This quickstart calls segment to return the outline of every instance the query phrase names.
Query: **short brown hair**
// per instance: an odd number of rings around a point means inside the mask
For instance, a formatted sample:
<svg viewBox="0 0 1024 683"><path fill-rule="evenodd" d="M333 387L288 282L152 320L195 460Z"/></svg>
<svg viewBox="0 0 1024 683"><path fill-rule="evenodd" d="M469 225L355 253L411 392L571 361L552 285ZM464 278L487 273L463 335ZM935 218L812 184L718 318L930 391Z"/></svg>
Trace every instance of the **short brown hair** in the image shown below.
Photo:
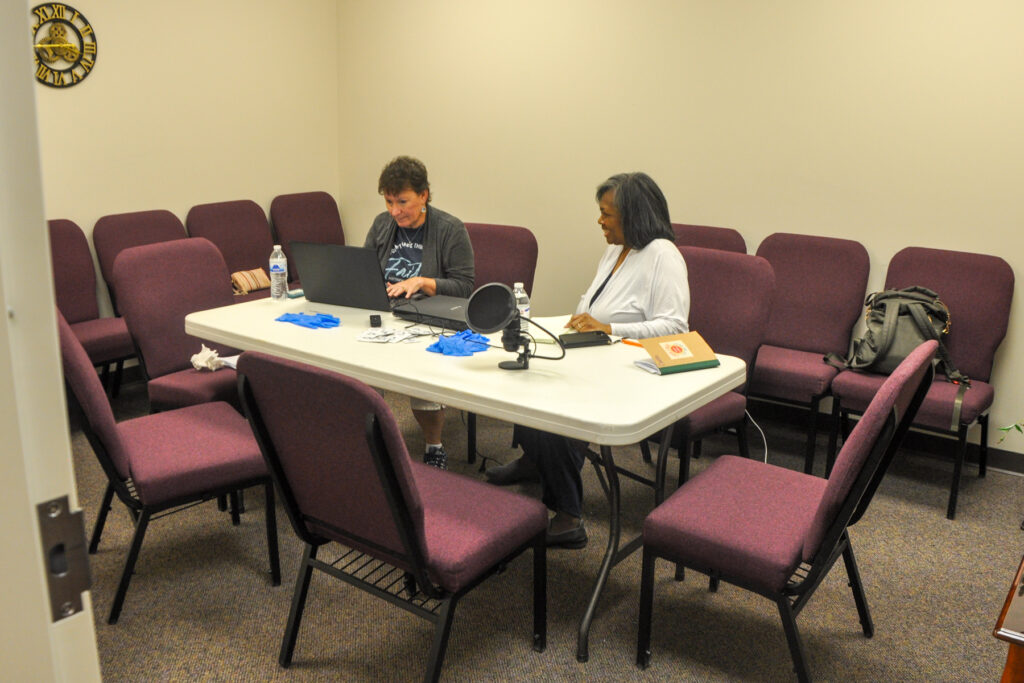
<svg viewBox="0 0 1024 683"><path fill-rule="evenodd" d="M418 194L428 191L428 203L431 198L429 193L430 189L426 167L420 160L407 156L398 156L392 160L384 167L379 178L378 189L379 194L388 194L395 195L409 188Z"/></svg>

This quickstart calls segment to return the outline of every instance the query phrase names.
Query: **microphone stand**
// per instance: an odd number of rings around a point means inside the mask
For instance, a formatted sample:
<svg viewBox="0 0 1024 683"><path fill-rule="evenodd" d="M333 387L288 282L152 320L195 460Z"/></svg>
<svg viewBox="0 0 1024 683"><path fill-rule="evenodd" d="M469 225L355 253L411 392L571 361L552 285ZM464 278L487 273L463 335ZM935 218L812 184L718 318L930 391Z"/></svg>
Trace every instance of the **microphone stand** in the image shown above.
<svg viewBox="0 0 1024 683"><path fill-rule="evenodd" d="M529 348L530 338L523 334L521 330L521 317L517 312L516 316L502 332L502 343L504 350L511 352L519 352L517 359L513 361L503 361L498 364L500 368L508 370L524 370L529 368ZM522 351L518 350L522 347Z"/></svg>

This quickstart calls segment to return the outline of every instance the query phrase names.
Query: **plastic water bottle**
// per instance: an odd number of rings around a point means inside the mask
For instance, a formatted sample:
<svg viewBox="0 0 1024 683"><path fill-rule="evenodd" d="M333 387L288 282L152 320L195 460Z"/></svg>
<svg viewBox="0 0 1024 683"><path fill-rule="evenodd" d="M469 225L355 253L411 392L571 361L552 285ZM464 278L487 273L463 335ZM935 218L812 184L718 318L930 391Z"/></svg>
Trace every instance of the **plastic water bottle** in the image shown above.
<svg viewBox="0 0 1024 683"><path fill-rule="evenodd" d="M274 249L269 260L269 273L271 284L271 298L276 301L287 301L287 285L288 275L287 260L280 245L274 245Z"/></svg>
<svg viewBox="0 0 1024 683"><path fill-rule="evenodd" d="M526 292L522 282L515 282L513 292L516 302L517 308L521 317L529 319L531 310L529 297ZM527 331L528 326L528 322L524 320L520 322L520 328L523 332Z"/></svg>

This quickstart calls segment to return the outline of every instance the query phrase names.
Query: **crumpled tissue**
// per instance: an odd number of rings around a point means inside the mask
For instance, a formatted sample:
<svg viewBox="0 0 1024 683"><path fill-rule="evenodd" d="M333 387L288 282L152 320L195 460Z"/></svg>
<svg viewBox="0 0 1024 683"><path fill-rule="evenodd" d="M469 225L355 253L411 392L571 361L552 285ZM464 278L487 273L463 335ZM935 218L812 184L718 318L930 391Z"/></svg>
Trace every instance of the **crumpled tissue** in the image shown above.
<svg viewBox="0 0 1024 683"><path fill-rule="evenodd" d="M340 324L340 319L332 315L320 313L313 314L299 313L285 313L274 320L278 321L292 323L304 327L313 329L320 328L329 328L338 327Z"/></svg>
<svg viewBox="0 0 1024 683"><path fill-rule="evenodd" d="M436 342L427 347L427 351L438 353L449 356L470 356L474 353L487 350L490 339L467 329L449 336L440 336Z"/></svg>
<svg viewBox="0 0 1024 683"><path fill-rule="evenodd" d="M213 371L217 370L225 365L224 360L218 357L218 351L209 348L202 344L200 352L191 356L191 363L196 370L201 370L205 369Z"/></svg>

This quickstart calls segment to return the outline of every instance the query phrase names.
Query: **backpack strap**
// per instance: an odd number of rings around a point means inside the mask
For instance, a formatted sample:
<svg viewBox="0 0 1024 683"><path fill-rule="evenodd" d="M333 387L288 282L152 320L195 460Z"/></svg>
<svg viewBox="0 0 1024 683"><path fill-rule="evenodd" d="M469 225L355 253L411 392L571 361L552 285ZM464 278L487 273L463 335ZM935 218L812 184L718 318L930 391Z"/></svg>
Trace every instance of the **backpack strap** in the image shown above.
<svg viewBox="0 0 1024 683"><path fill-rule="evenodd" d="M958 431L964 395L970 386L970 381L967 376L955 368L951 361L945 345L930 323L922 303L909 303L907 307L918 329L925 338L935 339L938 343L938 355L943 366L948 381L959 386L953 406L950 431Z"/></svg>
<svg viewBox="0 0 1024 683"><path fill-rule="evenodd" d="M900 306L899 302L885 300L883 301L885 308L882 327L877 339L878 346L876 349L875 357L885 357L891 347L894 340L900 310Z"/></svg>

